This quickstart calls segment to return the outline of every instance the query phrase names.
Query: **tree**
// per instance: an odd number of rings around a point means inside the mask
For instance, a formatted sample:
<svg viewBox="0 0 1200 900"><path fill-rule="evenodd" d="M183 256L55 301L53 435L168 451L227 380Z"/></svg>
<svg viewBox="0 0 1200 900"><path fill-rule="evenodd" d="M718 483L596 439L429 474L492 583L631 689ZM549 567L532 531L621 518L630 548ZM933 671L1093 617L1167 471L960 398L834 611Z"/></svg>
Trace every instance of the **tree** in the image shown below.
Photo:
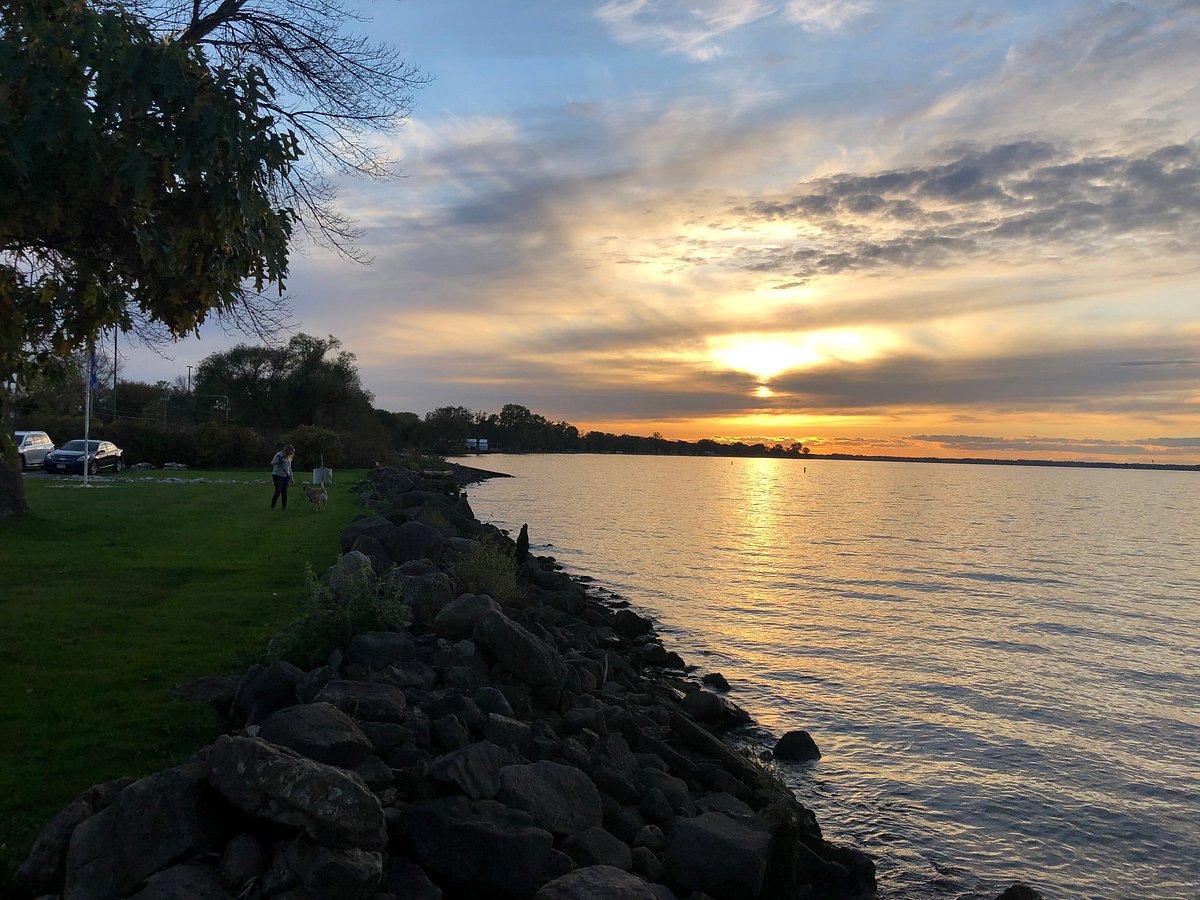
<svg viewBox="0 0 1200 900"><path fill-rule="evenodd" d="M7 468L13 457L8 422L15 383L46 363L96 339L101 330L155 322L177 337L198 327L208 315L252 310L268 285L284 286L294 213L276 202L300 152L295 136L280 131L266 108L275 97L260 67L212 66L198 46L156 40L147 27L118 7L97 9L80 0L15 1L0 5L0 203L0 439L6 443L0 464L0 515L26 509L21 482Z"/></svg>
<svg viewBox="0 0 1200 900"><path fill-rule="evenodd" d="M224 65L238 71L260 68L280 93L266 101L263 107L296 135L305 158L277 186L277 201L301 212L300 224L315 241L357 258L356 240L360 232L334 205L336 193L325 171L377 179L392 177L392 162L376 143L380 135L396 131L411 112L414 92L430 80L419 69L401 59L395 48L353 31L368 20L343 0L126 0L125 5L137 10L161 38L186 46L203 46Z"/></svg>

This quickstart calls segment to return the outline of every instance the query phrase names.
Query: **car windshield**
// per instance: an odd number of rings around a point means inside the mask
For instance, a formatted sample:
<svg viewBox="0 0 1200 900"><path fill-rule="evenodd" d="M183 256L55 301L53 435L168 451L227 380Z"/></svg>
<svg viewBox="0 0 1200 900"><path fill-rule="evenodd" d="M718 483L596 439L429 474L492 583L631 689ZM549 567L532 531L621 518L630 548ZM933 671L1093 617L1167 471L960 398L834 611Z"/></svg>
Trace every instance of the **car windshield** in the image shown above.
<svg viewBox="0 0 1200 900"><path fill-rule="evenodd" d="M100 441L93 441L73 440L66 443L61 449L69 451L76 451L81 452L85 450L85 442L88 449L94 451L99 449Z"/></svg>

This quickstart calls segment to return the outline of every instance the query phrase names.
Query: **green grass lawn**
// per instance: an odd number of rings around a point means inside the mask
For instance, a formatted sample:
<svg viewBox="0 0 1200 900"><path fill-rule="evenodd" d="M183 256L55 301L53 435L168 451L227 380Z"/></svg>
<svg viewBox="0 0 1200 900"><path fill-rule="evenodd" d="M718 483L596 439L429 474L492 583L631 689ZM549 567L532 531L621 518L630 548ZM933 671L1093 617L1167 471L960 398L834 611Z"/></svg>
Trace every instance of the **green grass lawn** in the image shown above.
<svg viewBox="0 0 1200 900"><path fill-rule="evenodd" d="M361 510L348 488L365 473L338 470L326 511L315 513L295 486L288 511L270 510L270 477L258 472L125 473L120 480L101 478L85 490L77 479L27 479L25 485L32 515L0 521L0 887L8 881L38 832L56 812L88 785L122 775L144 775L185 757L217 736L217 719L205 706L171 697L171 686L205 675L238 673L260 655L269 637L303 611L305 563L320 573L337 559L340 529ZM237 483L169 483L170 476L229 480Z"/></svg>

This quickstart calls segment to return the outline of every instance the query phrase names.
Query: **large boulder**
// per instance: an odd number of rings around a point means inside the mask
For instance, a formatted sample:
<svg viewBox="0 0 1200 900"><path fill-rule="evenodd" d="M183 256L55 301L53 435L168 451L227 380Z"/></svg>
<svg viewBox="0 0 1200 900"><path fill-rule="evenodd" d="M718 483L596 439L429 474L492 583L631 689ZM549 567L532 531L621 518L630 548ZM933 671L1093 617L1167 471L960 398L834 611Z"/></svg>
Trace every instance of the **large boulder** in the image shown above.
<svg viewBox="0 0 1200 900"><path fill-rule="evenodd" d="M537 887L552 850L553 837L549 832L534 825L528 815L497 802L456 796L438 799L407 808L400 816L397 833L412 847L414 859L440 882L475 896L487 896L493 892L505 895L529 895Z"/></svg>
<svg viewBox="0 0 1200 900"><path fill-rule="evenodd" d="M131 900L232 900L231 896L226 890L216 872L207 867L199 865L179 865L164 870L150 877L143 889L132 895Z"/></svg>
<svg viewBox="0 0 1200 900"><path fill-rule="evenodd" d="M194 771L182 767L163 771L133 783L120 792L108 807L79 824L71 837L67 858L64 898L71 900L128 895L152 874L176 862L222 849L223 809Z"/></svg>
<svg viewBox="0 0 1200 900"><path fill-rule="evenodd" d="M808 731L794 730L783 735L776 744L773 751L773 758L779 761L807 761L821 758L821 753Z"/></svg>
<svg viewBox="0 0 1200 900"><path fill-rule="evenodd" d="M61 889L64 882L68 847L75 829L84 821L109 806L123 789L133 783L134 779L127 777L91 786L81 794L52 819L35 841L28 856L15 873L13 882L31 896L54 893Z"/></svg>
<svg viewBox="0 0 1200 900"><path fill-rule="evenodd" d="M587 775L578 769L560 763L544 760L532 763L507 766L500 770L500 790L496 797L507 806L528 812L536 824L557 835L571 835L601 825L603 818L603 808L599 792Z"/></svg>
<svg viewBox="0 0 1200 900"><path fill-rule="evenodd" d="M399 723L404 720L407 701L403 690L390 684L336 679L327 683L316 696L315 701L329 703L351 717L374 721Z"/></svg>
<svg viewBox="0 0 1200 900"><path fill-rule="evenodd" d="M499 604L487 594L469 594L463 594L446 604L437 614L433 622L433 630L438 636L451 640L458 640L471 637L476 623L481 616L492 611L499 612Z"/></svg>
<svg viewBox="0 0 1200 900"><path fill-rule="evenodd" d="M598 865L577 869L547 883L534 895L534 900L611 900L656 900L660 896L643 880L614 866Z"/></svg>
<svg viewBox="0 0 1200 900"><path fill-rule="evenodd" d="M313 760L348 769L353 768L375 752L373 744L347 715L330 703L316 702L312 704L299 705L276 712L263 723L258 736L272 743L287 747Z"/></svg>
<svg viewBox="0 0 1200 900"><path fill-rule="evenodd" d="M359 518L351 522L343 531L340 538L342 553L348 552L352 549L358 537L366 535L382 544L386 542L387 537L396 526L386 518L376 515Z"/></svg>
<svg viewBox="0 0 1200 900"><path fill-rule="evenodd" d="M305 673L294 665L285 661L278 661L267 667L255 666L247 671L238 687L232 706L234 711L248 724L259 724L273 713L298 702L297 689L303 680Z"/></svg>
<svg viewBox="0 0 1200 900"><path fill-rule="evenodd" d="M400 564L417 559L427 559L435 563L439 561L442 555L445 543L445 536L435 528L421 522L410 521L394 527L383 543L392 562Z"/></svg>
<svg viewBox="0 0 1200 900"><path fill-rule="evenodd" d="M737 900L757 896L762 887L770 852L770 836L768 832L740 824L723 814L711 811L693 819L677 818L667 846L666 862L673 879L686 888L704 893L718 900Z"/></svg>
<svg viewBox="0 0 1200 900"><path fill-rule="evenodd" d="M558 651L542 641L527 630L498 611L491 611L483 615L476 621L473 633L474 640L491 651L517 678L534 688L550 702L557 702L566 676L566 665Z"/></svg>
<svg viewBox="0 0 1200 900"><path fill-rule="evenodd" d="M446 573L439 571L426 560L417 560L400 567L393 577L393 586L399 590L405 603L412 609L413 621L421 625L430 626L442 608L455 597L450 579ZM414 563L426 563L428 567L419 567Z"/></svg>
<svg viewBox="0 0 1200 900"><path fill-rule="evenodd" d="M336 563L327 570L326 577L329 587L339 596L343 596L354 587L356 583L360 583L368 589L374 589L377 579L370 557L365 553L351 549L344 554Z"/></svg>
<svg viewBox="0 0 1200 900"><path fill-rule="evenodd" d="M391 665L412 660L415 656L415 645L411 637L405 633L384 631L382 632L364 632L355 636L346 648L342 661L343 669L352 666L361 666L368 671L373 672L384 670Z"/></svg>
<svg viewBox="0 0 1200 900"><path fill-rule="evenodd" d="M517 759L512 753L487 740L473 743L435 759L426 767L426 774L434 779L456 785L467 796L476 799L494 799L501 786L500 772L503 767L514 764Z"/></svg>
<svg viewBox="0 0 1200 900"><path fill-rule="evenodd" d="M211 746L207 761L208 782L239 809L248 814L302 830L316 842L335 847L381 848L388 843L383 811L379 801L358 776L345 770L310 760L292 751L256 738L222 736Z"/></svg>
<svg viewBox="0 0 1200 900"><path fill-rule="evenodd" d="M381 881L382 869L382 853L357 848L333 849L314 844L303 838L299 838L288 847L286 859L289 867L298 876L310 895L327 900L356 900L372 896Z"/></svg>
<svg viewBox="0 0 1200 900"><path fill-rule="evenodd" d="M562 842L562 850L577 864L584 867L607 865L628 871L632 868L633 861L630 847L601 827L594 827L568 837Z"/></svg>

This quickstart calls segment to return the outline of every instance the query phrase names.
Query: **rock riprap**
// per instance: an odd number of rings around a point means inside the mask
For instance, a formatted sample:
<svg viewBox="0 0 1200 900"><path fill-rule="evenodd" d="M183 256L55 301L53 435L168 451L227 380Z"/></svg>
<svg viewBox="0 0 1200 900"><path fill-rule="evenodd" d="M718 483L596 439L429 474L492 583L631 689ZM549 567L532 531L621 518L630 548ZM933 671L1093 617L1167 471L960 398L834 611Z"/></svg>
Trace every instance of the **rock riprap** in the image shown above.
<svg viewBox="0 0 1200 900"><path fill-rule="evenodd" d="M476 521L456 483L382 468L370 474L363 497L372 511L347 526L340 540L345 559L325 577L334 591L363 581L346 574L368 566L376 590L401 590L414 613L404 630L358 634L315 669L304 671L285 661L253 667L239 678L206 678L175 692L209 703L222 717L228 732L185 764L142 779L112 782L89 789L51 822L17 875L17 887L31 897L250 900L408 900L619 898L722 900L861 897L874 893L874 865L866 854L825 841L814 817L770 771L722 739L720 731L749 720L740 709L691 680L677 655L664 650L651 621L561 571L551 557L529 557L518 565L524 590L504 604L455 581L458 556L490 542L516 556L516 545L499 530Z"/></svg>

